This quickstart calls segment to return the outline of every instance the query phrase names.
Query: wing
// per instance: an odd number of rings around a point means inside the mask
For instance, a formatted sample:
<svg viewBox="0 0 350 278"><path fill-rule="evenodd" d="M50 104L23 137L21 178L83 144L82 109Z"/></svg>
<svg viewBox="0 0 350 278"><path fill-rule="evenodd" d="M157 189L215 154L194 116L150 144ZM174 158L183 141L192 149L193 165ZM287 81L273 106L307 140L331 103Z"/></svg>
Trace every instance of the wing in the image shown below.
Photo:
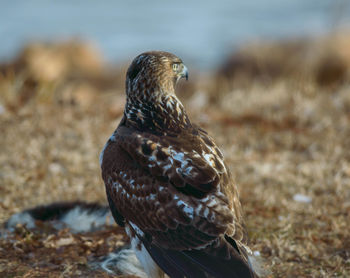
<svg viewBox="0 0 350 278"><path fill-rule="evenodd" d="M215 269L219 265L217 261L223 259L240 264L248 271L247 257L240 245L244 242L244 229L241 223L240 205L233 202L237 194L224 164L222 155L211 139L204 131L196 130L181 137L164 136L160 137L130 129L120 125L105 149L102 164L102 175L105 182L108 197L114 208L134 229L158 264L159 257L164 258L164 252L178 263L191 261L191 264L206 266L211 261L217 263L209 269ZM201 257L195 250L201 250Z"/></svg>
<svg viewBox="0 0 350 278"><path fill-rule="evenodd" d="M115 213L117 222L120 221L121 217L135 224L138 228L156 238L158 243L165 247L178 249L197 247L205 245L212 241L219 235L225 232L228 224L233 223L233 217L228 205L228 199L220 192L214 193L201 199L185 194L172 185L166 177L154 176L146 169L140 166L138 162L128 152L127 153L118 140L109 144L105 149L102 166L102 175L105 182L108 198Z"/></svg>
<svg viewBox="0 0 350 278"><path fill-rule="evenodd" d="M226 168L223 162L223 156L210 137L202 131L194 128L192 132L183 133L176 136L158 136L151 133L147 133L134 130L124 126L120 126L114 138L120 145L133 159L139 163L141 167L148 170L152 176L161 177L167 177L170 183L179 189L183 190L192 195L199 195L214 191L217 189L222 174L226 173Z"/></svg>

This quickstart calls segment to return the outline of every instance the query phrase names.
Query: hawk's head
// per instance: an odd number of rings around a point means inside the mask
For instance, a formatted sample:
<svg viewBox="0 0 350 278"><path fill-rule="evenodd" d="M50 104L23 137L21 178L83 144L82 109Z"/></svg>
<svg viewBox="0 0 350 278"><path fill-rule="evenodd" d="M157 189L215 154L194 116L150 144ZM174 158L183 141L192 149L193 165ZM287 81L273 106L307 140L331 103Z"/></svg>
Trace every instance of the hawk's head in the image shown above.
<svg viewBox="0 0 350 278"><path fill-rule="evenodd" d="M175 95L175 84L182 78L188 78L188 74L187 69L180 58L168 52L154 51L143 53L136 57L131 64L127 72L126 81L126 89L127 99L124 113L126 121L138 129L161 133L173 131L173 132L191 125L183 106Z"/></svg>
<svg viewBox="0 0 350 278"><path fill-rule="evenodd" d="M188 72L186 67L183 63L182 60L173 54L161 51L153 51L147 52L141 54L135 58L129 67L126 77L126 91L128 96L138 94L151 94L155 93L168 94L174 94L176 82L182 78L188 79Z"/></svg>

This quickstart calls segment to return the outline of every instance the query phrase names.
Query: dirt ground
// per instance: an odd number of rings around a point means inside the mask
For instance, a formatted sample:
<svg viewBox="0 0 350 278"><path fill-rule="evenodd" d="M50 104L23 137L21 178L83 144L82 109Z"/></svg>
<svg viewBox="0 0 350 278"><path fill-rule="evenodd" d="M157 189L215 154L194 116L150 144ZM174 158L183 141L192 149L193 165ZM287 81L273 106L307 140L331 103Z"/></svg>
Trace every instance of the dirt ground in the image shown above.
<svg viewBox="0 0 350 278"><path fill-rule="evenodd" d="M199 124L211 134L221 148L234 175L239 189L252 249L260 254L271 273L268 277L350 277L350 58L350 41L346 35L311 42L307 41L263 43L244 48L227 58L227 62L211 73L201 74L190 69L190 81L179 85L178 93L193 121ZM80 200L107 203L98 161L99 153L121 118L124 104L124 84L125 66L113 67L104 64L95 50L80 42L67 42L56 45L39 44L28 46L13 62L0 66L0 222L5 222L10 215L27 208L56 201ZM113 277L106 273L92 268L90 263L128 241L122 231L117 225L100 232L85 234L72 234L66 230L57 231L39 222L39 228L31 231L21 226L7 238L0 238L0 277Z"/></svg>

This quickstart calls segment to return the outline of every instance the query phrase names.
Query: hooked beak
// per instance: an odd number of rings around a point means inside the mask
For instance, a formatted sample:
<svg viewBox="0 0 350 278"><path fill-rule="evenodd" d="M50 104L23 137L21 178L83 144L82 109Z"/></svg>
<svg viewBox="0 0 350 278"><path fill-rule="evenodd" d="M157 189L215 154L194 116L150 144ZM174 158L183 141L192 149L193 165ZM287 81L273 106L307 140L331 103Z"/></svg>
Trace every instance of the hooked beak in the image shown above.
<svg viewBox="0 0 350 278"><path fill-rule="evenodd" d="M184 79L188 80L188 70L186 66L184 64L183 67L181 74L181 78L186 78Z"/></svg>

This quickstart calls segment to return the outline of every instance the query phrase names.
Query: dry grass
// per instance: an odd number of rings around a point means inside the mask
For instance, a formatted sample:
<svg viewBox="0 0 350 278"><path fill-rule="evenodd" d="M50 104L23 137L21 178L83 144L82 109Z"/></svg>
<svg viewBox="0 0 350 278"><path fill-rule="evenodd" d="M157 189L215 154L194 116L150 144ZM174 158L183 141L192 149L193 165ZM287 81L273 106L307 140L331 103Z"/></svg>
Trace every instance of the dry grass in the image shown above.
<svg viewBox="0 0 350 278"><path fill-rule="evenodd" d="M350 204L350 88L348 76L350 63L342 55L343 77L326 84L317 82L317 66L312 66L303 79L295 73L295 69L276 75L261 79L261 72L246 73L247 66L238 74L221 76L210 80L197 77L194 82L180 86L179 90L186 92L180 95L194 122L200 123L216 140L223 150L227 161L236 178L246 216L246 223L250 236L252 249L259 251L272 272L271 277L350 277L350 233L349 226ZM4 222L10 215L29 207L61 200L79 200L106 202L104 188L100 175L98 156L105 142L120 120L124 104L123 83L123 70L115 70L113 74L94 58L92 65L82 65L80 70L80 62L64 63L67 68L63 70L60 62L57 70L65 73L57 74L53 65L49 77L38 75L30 65L31 61L24 55L12 64L3 66L0 81L0 208L0 221ZM87 261L107 253L125 240L120 230L113 228L107 231L88 235L73 235L66 231L53 232L49 229L30 231L21 226L11 238L0 240L0 277L108 277L108 274L89 269ZM66 61L72 60L68 44L58 50ZM294 200L295 194L302 194L310 198L310 202L303 203ZM313 65L324 65L315 56ZM256 55L247 53L251 61L256 61ZM50 52L44 60L44 67L50 60ZM275 67L284 62L281 57L280 62L272 61ZM246 81L237 83L237 77ZM99 70L86 70L90 66ZM264 68L265 61L258 64Z"/></svg>

